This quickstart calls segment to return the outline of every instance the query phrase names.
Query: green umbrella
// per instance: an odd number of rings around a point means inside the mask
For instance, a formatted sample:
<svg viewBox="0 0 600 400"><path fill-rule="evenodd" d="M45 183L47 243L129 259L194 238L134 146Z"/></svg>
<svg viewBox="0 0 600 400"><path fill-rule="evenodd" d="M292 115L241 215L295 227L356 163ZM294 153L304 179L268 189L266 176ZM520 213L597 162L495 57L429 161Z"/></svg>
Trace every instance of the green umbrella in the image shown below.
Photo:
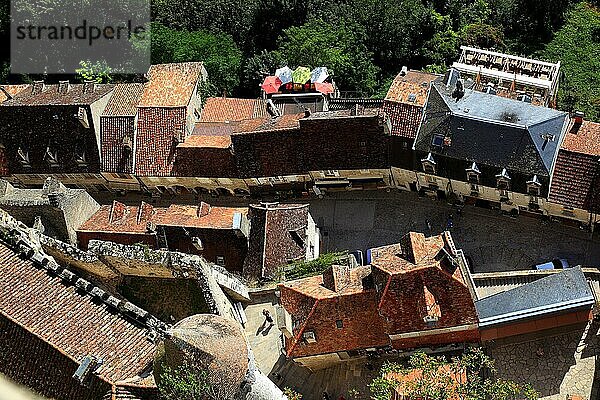
<svg viewBox="0 0 600 400"><path fill-rule="evenodd" d="M293 71L292 76L293 82L303 84L310 80L311 76L311 71L309 68L305 67L298 67Z"/></svg>

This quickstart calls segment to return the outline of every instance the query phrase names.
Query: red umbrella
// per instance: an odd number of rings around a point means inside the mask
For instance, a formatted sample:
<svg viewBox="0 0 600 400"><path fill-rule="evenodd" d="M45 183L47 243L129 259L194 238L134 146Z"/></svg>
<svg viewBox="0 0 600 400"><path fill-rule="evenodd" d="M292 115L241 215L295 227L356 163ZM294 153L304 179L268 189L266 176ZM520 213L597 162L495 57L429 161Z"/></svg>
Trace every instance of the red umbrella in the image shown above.
<svg viewBox="0 0 600 400"><path fill-rule="evenodd" d="M315 82L314 84L317 91L322 93L325 94L330 94L334 92L334 89L332 84L330 83L319 83Z"/></svg>
<svg viewBox="0 0 600 400"><path fill-rule="evenodd" d="M282 84L282 82L279 77L273 76L269 76L267 77L266 77L261 87L267 94L272 94L278 92L279 88Z"/></svg>

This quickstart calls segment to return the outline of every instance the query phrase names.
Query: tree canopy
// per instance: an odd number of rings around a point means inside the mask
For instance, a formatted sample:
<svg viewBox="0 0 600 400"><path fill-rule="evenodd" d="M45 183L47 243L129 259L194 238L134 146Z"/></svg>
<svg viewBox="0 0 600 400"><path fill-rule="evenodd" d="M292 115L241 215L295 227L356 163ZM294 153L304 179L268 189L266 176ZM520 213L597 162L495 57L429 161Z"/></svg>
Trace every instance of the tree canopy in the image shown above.
<svg viewBox="0 0 600 400"><path fill-rule="evenodd" d="M409 358L408 366L404 367L396 363L386 363L381 369L378 377L374 379L370 385L373 400L390 400L393 391L400 389L407 399L451 400L533 400L538 398L537 392L528 384L518 384L511 381L492 377L496 373L493 360L480 349L475 348L466 351L459 357L454 357L449 360L441 356L430 356L424 353L416 353Z"/></svg>

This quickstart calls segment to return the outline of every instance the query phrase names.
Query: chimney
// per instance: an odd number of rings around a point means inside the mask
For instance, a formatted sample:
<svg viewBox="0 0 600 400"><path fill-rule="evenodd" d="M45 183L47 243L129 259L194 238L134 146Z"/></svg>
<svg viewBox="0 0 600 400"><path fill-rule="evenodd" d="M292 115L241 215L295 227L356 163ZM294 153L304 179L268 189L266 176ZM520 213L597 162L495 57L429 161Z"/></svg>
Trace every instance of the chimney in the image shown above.
<svg viewBox="0 0 600 400"><path fill-rule="evenodd" d="M400 73L401 76L405 76L407 74L408 70L407 66L403 66Z"/></svg>
<svg viewBox="0 0 600 400"><path fill-rule="evenodd" d="M210 211L211 207L208 203L202 202L201 202L199 206L197 208L197 217L200 218L207 215Z"/></svg>
<svg viewBox="0 0 600 400"><path fill-rule="evenodd" d="M44 90L45 86L44 81L34 81L33 83L32 90L32 94L36 94L40 93Z"/></svg>
<svg viewBox="0 0 600 400"><path fill-rule="evenodd" d="M83 93L92 93L95 91L95 87L96 83L93 81L85 81L83 85Z"/></svg>
<svg viewBox="0 0 600 400"><path fill-rule="evenodd" d="M580 111L576 111L574 114L574 123L580 125L583 123L584 113Z"/></svg>
<svg viewBox="0 0 600 400"><path fill-rule="evenodd" d="M338 292L345 288L349 285L350 281L350 266L333 265L323 272L323 286L334 292Z"/></svg>
<svg viewBox="0 0 600 400"><path fill-rule="evenodd" d="M306 118L310 117L311 113L310 109L306 108L308 109L305 109L304 113L304 117Z"/></svg>
<svg viewBox="0 0 600 400"><path fill-rule="evenodd" d="M66 81L59 81L58 87L58 91L59 93L64 94L68 93L68 92L70 88L70 84L68 80L64 80Z"/></svg>

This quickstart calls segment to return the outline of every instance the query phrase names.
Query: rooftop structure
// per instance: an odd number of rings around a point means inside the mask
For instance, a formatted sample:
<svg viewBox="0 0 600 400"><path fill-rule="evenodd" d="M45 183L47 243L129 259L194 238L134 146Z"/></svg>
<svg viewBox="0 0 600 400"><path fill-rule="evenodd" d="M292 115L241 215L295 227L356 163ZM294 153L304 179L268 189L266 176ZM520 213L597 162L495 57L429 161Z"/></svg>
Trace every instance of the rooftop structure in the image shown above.
<svg viewBox="0 0 600 400"><path fill-rule="evenodd" d="M144 310L107 292L60 265L40 249L39 235L3 212L0 216L0 230L5 241L0 246L0 257L3 261L0 308L2 329L5 334L0 337L3 350L0 372L19 383L29 387L42 395L53 398L100 398L111 393L118 398L134 398L156 395L156 386L150 373L156 347L153 340L165 332L166 326Z"/></svg>
<svg viewBox="0 0 600 400"><path fill-rule="evenodd" d="M250 230L248 254L244 263L244 276L255 279L270 278L278 272L278 268L286 265L294 261L315 259L319 254L320 234L309 212L309 204L291 204L263 203L259 205L251 205L249 209Z"/></svg>
<svg viewBox="0 0 600 400"><path fill-rule="evenodd" d="M568 114L548 108L535 106L526 102L505 98L464 87L457 70L450 70L446 76L435 81L431 89L422 124L415 142L414 148L422 152L470 162L529 175L528 179L535 175L549 177L553 169L557 153L568 124Z"/></svg>
<svg viewBox="0 0 600 400"><path fill-rule="evenodd" d="M479 300L475 303L480 321L479 325L482 332L482 339L488 340L553 328L559 326L580 323L587 323L591 318L591 311L595 301L592 291L580 267L575 267L563 271Z"/></svg>
<svg viewBox="0 0 600 400"><path fill-rule="evenodd" d="M474 341L478 341L477 318L474 303L474 292L462 253L455 248L449 233L427 238L422 234L411 232L402 238L400 243L372 250L372 265L353 268L346 266L334 266L320 275L281 284L281 304L294 322L294 327L283 327L287 333L286 348L287 355L312 368L321 368L336 360L369 349L405 349Z"/></svg>
<svg viewBox="0 0 600 400"><path fill-rule="evenodd" d="M599 161L600 153L600 124L588 121L579 121L577 117L566 135L559 151L550 189L549 200L567 207L581 209L596 212L600 211L600 165Z"/></svg>
<svg viewBox="0 0 600 400"><path fill-rule="evenodd" d="M101 207L85 190L67 188L56 179L48 177L41 189L22 189L13 187L10 183L4 180L0 180L0 207L12 216L29 226L34 227L49 236L72 243L76 243L76 230Z"/></svg>
<svg viewBox="0 0 600 400"><path fill-rule="evenodd" d="M79 245L86 250L90 240L102 240L125 244L143 243L151 248L164 248L202 255L210 261L215 262L233 271L241 272L248 245L248 224L246 216L247 208L215 207L203 202L197 206L177 205L160 208L143 202L138 206L129 206L114 200L112 205L104 205L77 230Z"/></svg>
<svg viewBox="0 0 600 400"><path fill-rule="evenodd" d="M560 63L553 63L506 54L493 51L465 46L461 46L461 54L459 60L453 63L452 68L456 69L465 77L470 77L475 81L477 90L487 90L508 97L528 96L528 101L538 105L548 106L554 104L558 88Z"/></svg>

